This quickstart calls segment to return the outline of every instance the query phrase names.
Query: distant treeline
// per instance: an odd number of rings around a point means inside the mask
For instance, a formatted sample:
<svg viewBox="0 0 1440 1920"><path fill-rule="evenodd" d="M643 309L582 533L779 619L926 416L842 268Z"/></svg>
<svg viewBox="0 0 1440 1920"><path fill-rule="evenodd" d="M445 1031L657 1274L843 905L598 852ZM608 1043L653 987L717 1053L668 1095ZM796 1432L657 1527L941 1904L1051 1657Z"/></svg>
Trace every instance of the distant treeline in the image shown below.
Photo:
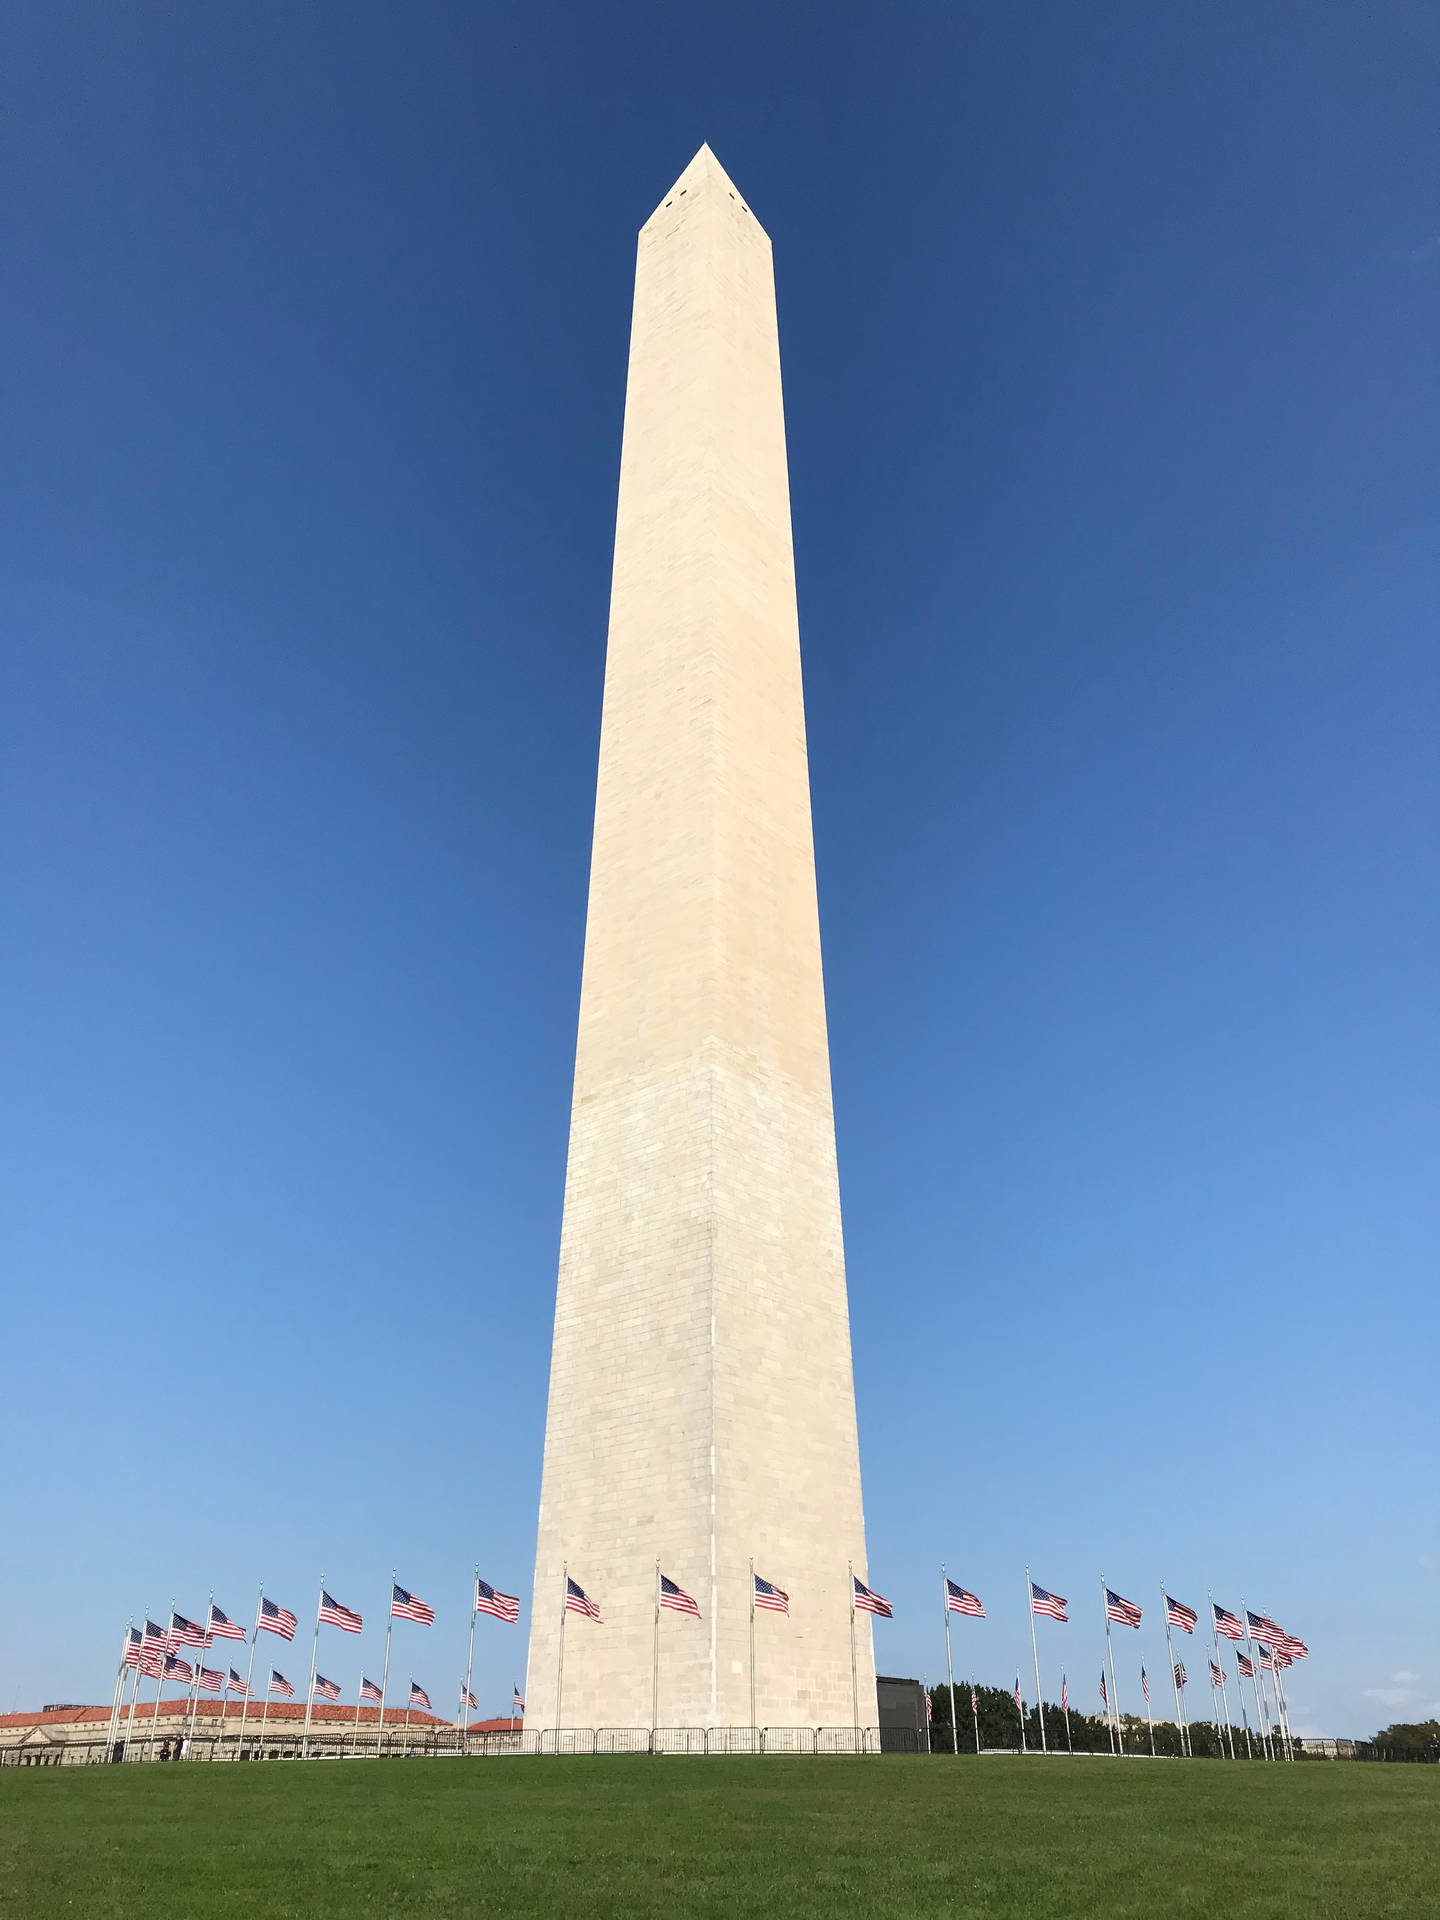
<svg viewBox="0 0 1440 1920"><path fill-rule="evenodd" d="M1419 1759L1440 1760L1440 1720L1431 1720L1421 1723L1396 1723L1376 1733L1372 1743L1381 1758L1400 1760L1415 1760Z"/></svg>
<svg viewBox="0 0 1440 1920"><path fill-rule="evenodd" d="M1109 1752L1112 1742L1106 1718L1070 1710L1068 1743L1065 1715L1058 1702L1045 1701L1045 1734L1050 1751ZM1012 1692L980 1685L976 1690L981 1748L1019 1747L1020 1722ZM1189 1725L1190 1749L1194 1757L1225 1757L1225 1726L1196 1720ZM930 1689L932 1748L951 1743L950 1692L944 1682ZM970 1683L957 1680L955 1688L959 1745L974 1751L975 1721L970 1712ZM1121 1717L1127 1751L1150 1753L1150 1728L1145 1718L1125 1711ZM1180 1757L1180 1734L1172 1719L1161 1720L1157 1715L1153 1729L1155 1754ZM1041 1749L1040 1713L1033 1703L1026 1702L1025 1745ZM1238 1723L1234 1731L1237 1755L1245 1752L1244 1731ZM1166 1709L1173 1713L1173 1704L1167 1700Z"/></svg>

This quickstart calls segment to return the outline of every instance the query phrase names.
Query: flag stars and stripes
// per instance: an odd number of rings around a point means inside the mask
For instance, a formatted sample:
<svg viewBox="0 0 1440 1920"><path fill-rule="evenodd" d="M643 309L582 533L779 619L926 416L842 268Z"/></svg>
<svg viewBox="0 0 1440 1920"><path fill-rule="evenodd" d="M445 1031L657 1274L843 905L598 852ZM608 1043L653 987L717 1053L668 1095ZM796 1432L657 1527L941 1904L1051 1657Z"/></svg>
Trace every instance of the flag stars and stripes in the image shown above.
<svg viewBox="0 0 1440 1920"><path fill-rule="evenodd" d="M207 1643L205 1628L181 1615L172 1613L168 1635L169 1646L172 1650L181 1646L204 1648Z"/></svg>
<svg viewBox="0 0 1440 1920"><path fill-rule="evenodd" d="M332 1702L338 1702L341 1696L341 1686L317 1672L313 1679L313 1696Z"/></svg>
<svg viewBox="0 0 1440 1920"><path fill-rule="evenodd" d="M211 1603L209 1610L206 1631L210 1639L228 1639L244 1641L246 1637L244 1628Z"/></svg>
<svg viewBox="0 0 1440 1920"><path fill-rule="evenodd" d="M947 1611L970 1617L985 1618L984 1607L977 1596L946 1576L946 1597Z"/></svg>
<svg viewBox="0 0 1440 1920"><path fill-rule="evenodd" d="M754 1584L754 1604L756 1609L776 1612L789 1615L789 1594L757 1574L753 1576Z"/></svg>
<svg viewBox="0 0 1440 1920"><path fill-rule="evenodd" d="M363 1628L363 1618L359 1613L333 1599L327 1592L322 1590L317 1618L318 1624L335 1626L346 1632L359 1633Z"/></svg>
<svg viewBox="0 0 1440 1920"><path fill-rule="evenodd" d="M1256 1675L1256 1669L1254 1664L1248 1656L1241 1652L1237 1648L1236 1655L1238 1671L1241 1677L1248 1677L1253 1680Z"/></svg>
<svg viewBox="0 0 1440 1920"><path fill-rule="evenodd" d="M853 1586L853 1603L855 1611L864 1611L880 1617L889 1618L893 1617L893 1608L890 1602L869 1587L852 1574Z"/></svg>
<svg viewBox="0 0 1440 1920"><path fill-rule="evenodd" d="M295 1690L292 1684L277 1670L272 1668L269 1682L268 1691L270 1695L283 1698L293 1698Z"/></svg>
<svg viewBox="0 0 1440 1920"><path fill-rule="evenodd" d="M1068 1600L1044 1589L1031 1580L1031 1608L1034 1615L1051 1618L1063 1623L1068 1623Z"/></svg>
<svg viewBox="0 0 1440 1920"><path fill-rule="evenodd" d="M260 1604L257 1631L269 1631L289 1641L293 1640L298 1624L297 1617L293 1612L262 1597Z"/></svg>
<svg viewBox="0 0 1440 1920"><path fill-rule="evenodd" d="M1244 1640L1244 1629L1238 1617L1232 1612L1212 1602L1212 1611L1215 1631L1219 1635L1234 1641Z"/></svg>
<svg viewBox="0 0 1440 1920"><path fill-rule="evenodd" d="M1209 1666L1212 1687L1224 1688L1226 1684L1225 1677L1223 1670L1215 1661L1211 1659Z"/></svg>
<svg viewBox="0 0 1440 1920"><path fill-rule="evenodd" d="M672 1580L662 1574L659 1578L658 1605L662 1608L685 1614L696 1619L702 1618L696 1600Z"/></svg>
<svg viewBox="0 0 1440 1920"><path fill-rule="evenodd" d="M381 1687L362 1675L359 1696L362 1701L368 1701L378 1704L382 1703L383 1697Z"/></svg>
<svg viewBox="0 0 1440 1920"><path fill-rule="evenodd" d="M601 1616L597 1605L575 1581L566 1575L565 1611L580 1614L600 1624Z"/></svg>
<svg viewBox="0 0 1440 1920"><path fill-rule="evenodd" d="M226 1691L245 1697L249 1696L249 1688L245 1679L234 1668L230 1667L226 1687Z"/></svg>
<svg viewBox="0 0 1440 1920"><path fill-rule="evenodd" d="M1168 1625L1180 1628L1188 1634L1193 1632L1198 1620L1197 1611L1165 1593L1166 1620Z"/></svg>
<svg viewBox="0 0 1440 1920"><path fill-rule="evenodd" d="M431 1706L430 1697L420 1685L412 1680L410 1687L409 1699L408 1703L411 1708L420 1708L428 1711Z"/></svg>
<svg viewBox="0 0 1440 1920"><path fill-rule="evenodd" d="M222 1670L210 1669L201 1665L197 1683L199 1690L219 1694L224 1690L226 1676Z"/></svg>
<svg viewBox="0 0 1440 1920"><path fill-rule="evenodd" d="M1177 1688L1182 1689L1186 1686L1188 1678L1187 1672L1183 1661L1177 1660L1174 1664L1174 1677Z"/></svg>
<svg viewBox="0 0 1440 1920"><path fill-rule="evenodd" d="M484 1613L510 1624L518 1623L520 1603L519 1598L501 1593L487 1582L477 1576L474 1609L477 1613Z"/></svg>
<svg viewBox="0 0 1440 1920"><path fill-rule="evenodd" d="M1105 1588L1106 1620L1132 1628L1138 1628L1142 1618L1142 1609L1134 1603L1124 1598L1107 1587Z"/></svg>
<svg viewBox="0 0 1440 1920"><path fill-rule="evenodd" d="M434 1623L435 1611L426 1603L397 1584L392 1585L390 1617L408 1620L416 1624L429 1625Z"/></svg>

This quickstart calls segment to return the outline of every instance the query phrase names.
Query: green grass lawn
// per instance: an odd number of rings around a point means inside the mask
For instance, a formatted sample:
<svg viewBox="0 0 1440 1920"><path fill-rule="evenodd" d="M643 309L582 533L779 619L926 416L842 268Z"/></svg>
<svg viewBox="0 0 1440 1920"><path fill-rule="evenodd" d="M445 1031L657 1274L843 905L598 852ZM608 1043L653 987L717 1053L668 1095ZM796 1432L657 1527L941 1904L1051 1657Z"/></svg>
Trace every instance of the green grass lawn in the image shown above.
<svg viewBox="0 0 1440 1920"><path fill-rule="evenodd" d="M0 1770L0 1913L8 1920L37 1917L350 1916L546 1915L551 1920L612 1916L1034 1916L1034 1920L1161 1920L1440 1915L1440 1768L1335 1763L1298 1765L889 1757L881 1759L530 1759Z"/></svg>

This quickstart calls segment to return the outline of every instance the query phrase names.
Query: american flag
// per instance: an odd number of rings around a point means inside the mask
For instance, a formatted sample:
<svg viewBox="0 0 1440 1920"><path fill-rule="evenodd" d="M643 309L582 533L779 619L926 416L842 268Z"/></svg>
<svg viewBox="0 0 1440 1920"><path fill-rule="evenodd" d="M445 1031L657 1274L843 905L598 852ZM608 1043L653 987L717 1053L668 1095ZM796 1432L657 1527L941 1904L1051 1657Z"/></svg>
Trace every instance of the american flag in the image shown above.
<svg viewBox="0 0 1440 1920"><path fill-rule="evenodd" d="M970 1700L972 1714L972 1718L978 1718L978 1697L975 1689L972 1685Z"/></svg>
<svg viewBox="0 0 1440 1920"><path fill-rule="evenodd" d="M341 1688L339 1684L332 1681L317 1672L314 1677L313 1686L314 1695L326 1700L334 1702L339 1701L341 1694Z"/></svg>
<svg viewBox="0 0 1440 1920"><path fill-rule="evenodd" d="M391 1617L405 1619L418 1624L427 1625L433 1624L435 1617L434 1610L426 1603L397 1585L392 1585Z"/></svg>
<svg viewBox="0 0 1440 1920"><path fill-rule="evenodd" d="M1276 1661L1270 1649L1260 1642L1256 1642L1260 1668L1264 1671L1274 1672L1276 1668Z"/></svg>
<svg viewBox="0 0 1440 1920"><path fill-rule="evenodd" d="M878 1616L888 1618L893 1617L893 1608L889 1602L852 1575L854 1589L853 1602L855 1611L865 1611Z"/></svg>
<svg viewBox="0 0 1440 1920"><path fill-rule="evenodd" d="M1174 1664L1174 1674L1176 1687L1182 1689L1187 1685L1188 1676L1183 1661L1177 1660Z"/></svg>
<svg viewBox="0 0 1440 1920"><path fill-rule="evenodd" d="M565 1611L581 1614L599 1623L601 1617L597 1606L577 1583L567 1575L566 1580Z"/></svg>
<svg viewBox="0 0 1440 1920"><path fill-rule="evenodd" d="M217 1694L223 1691L225 1683L225 1675L222 1671L209 1669L202 1664L198 1676L198 1689Z"/></svg>
<svg viewBox="0 0 1440 1920"><path fill-rule="evenodd" d="M227 1685L227 1691L244 1696L248 1696L248 1686L246 1681L232 1666L229 1670Z"/></svg>
<svg viewBox="0 0 1440 1920"><path fill-rule="evenodd" d="M1292 1661L1298 1659L1308 1658L1308 1648L1304 1642L1292 1635L1287 1633L1279 1637L1278 1644Z"/></svg>
<svg viewBox="0 0 1440 1920"><path fill-rule="evenodd" d="M986 1618L983 1607L978 1597L953 1581L946 1576L946 1595L947 1611L978 1618Z"/></svg>
<svg viewBox="0 0 1440 1920"><path fill-rule="evenodd" d="M1260 1619L1267 1641L1273 1643L1282 1640L1286 1637L1283 1628L1269 1616L1261 1615Z"/></svg>
<svg viewBox="0 0 1440 1920"><path fill-rule="evenodd" d="M188 1646L202 1648L206 1645L206 1630L198 1624L172 1611L168 1636L169 1645L172 1650L181 1646Z"/></svg>
<svg viewBox="0 0 1440 1920"><path fill-rule="evenodd" d="M476 1576L475 1612L484 1613L511 1624L518 1623L520 1599L499 1592L488 1583Z"/></svg>
<svg viewBox="0 0 1440 1920"><path fill-rule="evenodd" d="M163 1671L163 1664L168 1648L168 1636L165 1630L147 1618L138 1663L140 1673L148 1677L159 1677Z"/></svg>
<svg viewBox="0 0 1440 1920"><path fill-rule="evenodd" d="M1249 1657L1237 1649L1236 1655L1238 1671L1241 1677L1255 1678L1256 1672L1254 1664Z"/></svg>
<svg viewBox="0 0 1440 1920"><path fill-rule="evenodd" d="M127 1635L122 1665L132 1668L139 1668L144 1637L141 1631L130 1626L127 1630Z"/></svg>
<svg viewBox="0 0 1440 1920"><path fill-rule="evenodd" d="M1100 1696L1103 1705L1108 1706L1108 1697L1104 1672L1102 1668L1099 1688Z"/></svg>
<svg viewBox="0 0 1440 1920"><path fill-rule="evenodd" d="M1142 1663L1142 1670L1141 1675L1143 1695L1148 1707L1150 1700L1150 1694L1147 1671Z"/></svg>
<svg viewBox="0 0 1440 1920"><path fill-rule="evenodd" d="M472 1710L478 1710L478 1701L471 1691L466 1690L464 1697L464 1702L465 1706Z"/></svg>
<svg viewBox="0 0 1440 1920"><path fill-rule="evenodd" d="M1064 1598L1053 1594L1040 1587L1032 1581L1030 1581L1032 1614L1049 1617L1063 1623L1068 1622L1068 1601Z"/></svg>
<svg viewBox="0 0 1440 1920"><path fill-rule="evenodd" d="M1017 1677L1013 1697L1016 1710L1018 1715L1023 1719L1024 1711L1018 1676Z"/></svg>
<svg viewBox="0 0 1440 1920"><path fill-rule="evenodd" d="M701 1617L697 1602L673 1581L661 1573L659 1583L659 1606L685 1614L697 1619Z"/></svg>
<svg viewBox="0 0 1440 1920"><path fill-rule="evenodd" d="M208 1616L206 1631L210 1638L223 1638L244 1641L246 1637L244 1629L211 1603Z"/></svg>
<svg viewBox="0 0 1440 1920"><path fill-rule="evenodd" d="M1142 1617L1142 1611L1140 1607L1122 1597L1107 1587L1105 1591L1106 1615L1107 1620L1132 1628L1138 1628Z"/></svg>
<svg viewBox="0 0 1440 1920"><path fill-rule="evenodd" d="M428 1711L431 1706L430 1698L423 1688L417 1683L412 1680L410 1688L409 1703L410 1708L418 1707Z"/></svg>
<svg viewBox="0 0 1440 1920"><path fill-rule="evenodd" d="M293 1640L297 1625L297 1617L290 1611L262 1597L260 1604L257 1631L269 1631L289 1641Z"/></svg>
<svg viewBox="0 0 1440 1920"><path fill-rule="evenodd" d="M380 1705L383 1698L380 1686L366 1678L362 1675L359 1696L362 1701L371 1701Z"/></svg>
<svg viewBox="0 0 1440 1920"><path fill-rule="evenodd" d="M525 1703L517 1688L513 1688L513 1713L517 1716L523 1716Z"/></svg>
<svg viewBox="0 0 1440 1920"><path fill-rule="evenodd" d="M170 1654L165 1657L161 1682L168 1681L189 1685L193 1680L195 1671L192 1665L177 1655Z"/></svg>
<svg viewBox="0 0 1440 1920"><path fill-rule="evenodd" d="M788 1594L760 1576L754 1575L754 1603L757 1610L768 1610L788 1614L789 1606L789 1598Z"/></svg>
<svg viewBox="0 0 1440 1920"><path fill-rule="evenodd" d="M1197 1612L1167 1594L1165 1596L1166 1620L1168 1625L1179 1627L1187 1633L1193 1632L1198 1620Z"/></svg>
<svg viewBox="0 0 1440 1920"><path fill-rule="evenodd" d="M333 1599L328 1593L322 1590L317 1619L318 1624L329 1624L351 1633L360 1633L363 1627L363 1620L361 1615Z"/></svg>
<svg viewBox="0 0 1440 1920"><path fill-rule="evenodd" d="M280 1672L272 1668L270 1678L268 1691L271 1695L284 1698L293 1698L295 1689Z"/></svg>
<svg viewBox="0 0 1440 1920"><path fill-rule="evenodd" d="M1212 1659L1209 1664L1212 1687L1217 1687L1224 1689L1226 1683L1223 1669Z"/></svg>
<svg viewBox="0 0 1440 1920"><path fill-rule="evenodd" d="M1266 1620L1246 1608L1245 1617L1246 1625L1253 1640L1268 1637Z"/></svg>
<svg viewBox="0 0 1440 1920"><path fill-rule="evenodd" d="M1068 1681L1062 1673L1062 1689L1061 1704L1062 1712L1068 1712L1069 1705L1068 1690Z"/></svg>
<svg viewBox="0 0 1440 1920"><path fill-rule="evenodd" d="M1215 1633L1234 1641L1244 1640L1244 1629L1237 1616L1228 1610L1212 1602Z"/></svg>

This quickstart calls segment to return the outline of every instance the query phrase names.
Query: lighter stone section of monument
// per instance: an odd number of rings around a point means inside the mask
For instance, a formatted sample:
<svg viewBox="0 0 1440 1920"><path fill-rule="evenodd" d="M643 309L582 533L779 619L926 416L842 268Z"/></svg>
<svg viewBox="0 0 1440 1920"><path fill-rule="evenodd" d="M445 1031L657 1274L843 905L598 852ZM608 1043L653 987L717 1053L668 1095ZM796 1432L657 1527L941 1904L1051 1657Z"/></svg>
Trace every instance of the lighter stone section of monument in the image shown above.
<svg viewBox="0 0 1440 1920"><path fill-rule="evenodd" d="M750 1726L749 1565L791 1594L790 1617L761 1613L756 1624L756 1723L850 1727L853 1715L848 1561L865 1577L863 1519L815 877L771 243L708 148L703 146L639 235L589 899L525 1702L531 1728L651 1725L655 1563L697 1599L704 1619L662 1614L659 1725ZM563 1701L556 1694L564 1566L602 1612L603 1625L572 1614L565 1632ZM860 1724L874 1724L876 1703L870 1621L862 1614L855 1634Z"/></svg>

